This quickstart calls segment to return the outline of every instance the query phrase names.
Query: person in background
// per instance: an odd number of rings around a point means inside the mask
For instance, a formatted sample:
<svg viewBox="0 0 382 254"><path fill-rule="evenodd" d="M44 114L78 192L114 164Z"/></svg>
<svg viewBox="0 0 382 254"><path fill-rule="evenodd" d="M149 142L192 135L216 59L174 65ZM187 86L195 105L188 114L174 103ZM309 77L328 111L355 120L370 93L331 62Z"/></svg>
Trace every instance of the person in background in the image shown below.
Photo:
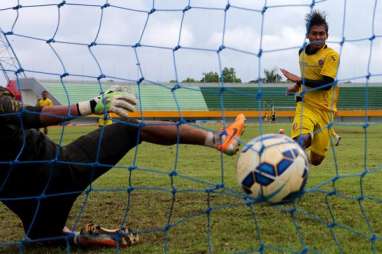
<svg viewBox="0 0 382 254"><path fill-rule="evenodd" d="M48 93L45 89L41 94L41 98L37 99L36 107L49 107L53 106L53 102L48 97ZM43 130L44 134L48 135L48 128L46 126L42 128L44 129Z"/></svg>

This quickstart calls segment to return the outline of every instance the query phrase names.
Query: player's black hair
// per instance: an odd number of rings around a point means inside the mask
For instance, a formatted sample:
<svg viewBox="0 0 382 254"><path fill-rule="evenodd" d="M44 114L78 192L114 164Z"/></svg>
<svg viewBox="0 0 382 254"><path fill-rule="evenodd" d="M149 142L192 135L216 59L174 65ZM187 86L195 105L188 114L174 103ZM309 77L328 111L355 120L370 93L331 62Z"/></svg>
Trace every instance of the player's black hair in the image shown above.
<svg viewBox="0 0 382 254"><path fill-rule="evenodd" d="M321 26L321 25L325 26L325 30L327 34L328 32L328 24L326 20L326 14L321 12L317 10L315 10L310 13L306 15L305 19L306 23L306 33L308 34L313 26Z"/></svg>

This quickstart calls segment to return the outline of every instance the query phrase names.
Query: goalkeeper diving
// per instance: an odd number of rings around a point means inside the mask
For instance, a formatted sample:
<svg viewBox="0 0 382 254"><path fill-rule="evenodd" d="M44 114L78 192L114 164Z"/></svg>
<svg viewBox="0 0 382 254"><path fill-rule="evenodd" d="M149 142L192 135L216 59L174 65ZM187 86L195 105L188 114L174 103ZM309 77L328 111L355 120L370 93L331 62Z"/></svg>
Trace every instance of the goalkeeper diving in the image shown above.
<svg viewBox="0 0 382 254"><path fill-rule="evenodd" d="M92 182L112 168L133 148L143 142L148 142L163 145L173 145L177 143L206 146L229 155L233 155L238 151L239 139L244 130L245 124L245 118L243 114L239 114L234 121L223 130L214 132L192 127L188 125L162 121L139 121L129 117L130 112L135 112L137 101L134 95L127 92L111 90L87 101L83 101L69 106L57 105L50 107L27 106L16 100L12 94L6 88L0 87L0 142L8 145L0 147L0 200L22 220L26 242L43 242L51 244L64 244L69 243L84 246L92 245L103 246L116 246L125 247L137 242L138 237L126 228L114 230L105 229L96 225L87 225L81 233L73 232L66 227L67 218L75 200ZM37 129L71 120L76 117L92 114L104 114L108 112L114 113L121 117L121 121L93 131L64 146L55 143ZM98 143L101 147L98 152ZM123 237L115 237L116 234Z"/></svg>

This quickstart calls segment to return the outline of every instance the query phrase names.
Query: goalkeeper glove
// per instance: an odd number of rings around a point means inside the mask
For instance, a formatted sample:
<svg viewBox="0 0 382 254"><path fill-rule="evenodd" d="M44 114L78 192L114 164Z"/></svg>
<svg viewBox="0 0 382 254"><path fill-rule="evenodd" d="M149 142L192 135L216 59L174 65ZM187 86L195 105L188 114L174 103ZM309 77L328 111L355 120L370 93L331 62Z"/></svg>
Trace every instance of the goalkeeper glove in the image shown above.
<svg viewBox="0 0 382 254"><path fill-rule="evenodd" d="M112 90L108 90L96 97L88 101L79 102L77 105L78 111L81 115L86 115L91 113L98 114L102 114L106 112L113 112L117 114L121 117L126 118L128 117L128 113L136 111L135 106L137 102L135 96L127 92L119 92Z"/></svg>

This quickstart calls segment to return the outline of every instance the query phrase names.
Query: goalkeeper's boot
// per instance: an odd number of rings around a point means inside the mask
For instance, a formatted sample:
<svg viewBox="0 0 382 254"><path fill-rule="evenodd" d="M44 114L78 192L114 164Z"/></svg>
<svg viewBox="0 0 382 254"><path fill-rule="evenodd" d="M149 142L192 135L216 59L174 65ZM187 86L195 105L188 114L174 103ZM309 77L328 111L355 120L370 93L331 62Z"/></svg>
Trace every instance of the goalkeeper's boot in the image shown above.
<svg viewBox="0 0 382 254"><path fill-rule="evenodd" d="M79 234L75 236L74 243L82 247L104 247L125 248L135 244L139 241L139 236L131 232L126 228L112 229L107 229L95 224L89 223L83 228L81 230Z"/></svg>
<svg viewBox="0 0 382 254"><path fill-rule="evenodd" d="M232 155L236 153L239 149L239 139L240 137L243 133L245 129L245 125L246 117L241 112L238 116L237 114L235 121L227 126L227 128L220 133L221 139L221 144L218 145L218 150L228 155Z"/></svg>

